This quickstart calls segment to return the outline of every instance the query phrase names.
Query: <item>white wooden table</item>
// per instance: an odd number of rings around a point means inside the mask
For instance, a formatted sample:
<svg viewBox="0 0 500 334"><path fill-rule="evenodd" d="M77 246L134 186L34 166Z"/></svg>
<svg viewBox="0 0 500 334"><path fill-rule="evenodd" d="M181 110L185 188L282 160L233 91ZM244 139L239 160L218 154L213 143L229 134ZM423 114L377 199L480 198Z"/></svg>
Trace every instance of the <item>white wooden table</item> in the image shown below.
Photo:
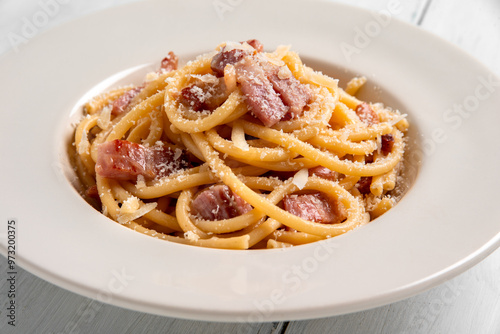
<svg viewBox="0 0 500 334"><path fill-rule="evenodd" d="M6 277L6 259L0 256L0 333L159 333L271 333L275 334L316 333L445 333L500 333L500 251L499 249L478 265L448 282L409 299L367 311L317 320L253 324L224 323L191 321L145 314L108 305L69 292L44 281L21 269L18 275L18 310L15 329L8 324L6 315L8 283ZM480 60L500 77L500 0L459 1L445 0L400 0L402 11L398 14L398 18L432 32L455 44ZM47 22L35 30L35 35L62 23L101 9L138 0L0 0L0 54L14 47L12 33L20 35L25 22L44 9L47 4L56 1L61 4L50 11ZM386 9L393 0L337 0L376 11Z"/></svg>

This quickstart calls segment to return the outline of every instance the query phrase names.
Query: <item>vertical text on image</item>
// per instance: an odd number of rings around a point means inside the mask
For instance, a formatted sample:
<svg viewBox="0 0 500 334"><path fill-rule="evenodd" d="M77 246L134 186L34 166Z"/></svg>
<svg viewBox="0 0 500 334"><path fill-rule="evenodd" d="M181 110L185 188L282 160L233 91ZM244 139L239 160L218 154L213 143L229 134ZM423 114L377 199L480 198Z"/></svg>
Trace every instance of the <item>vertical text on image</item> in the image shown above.
<svg viewBox="0 0 500 334"><path fill-rule="evenodd" d="M7 283L7 296L8 300L6 310L6 315L8 324L12 326L16 326L16 316L17 306L16 302L17 284L17 268L16 263L17 241L17 221L14 219L9 219L7 222L7 268L6 272L8 285Z"/></svg>

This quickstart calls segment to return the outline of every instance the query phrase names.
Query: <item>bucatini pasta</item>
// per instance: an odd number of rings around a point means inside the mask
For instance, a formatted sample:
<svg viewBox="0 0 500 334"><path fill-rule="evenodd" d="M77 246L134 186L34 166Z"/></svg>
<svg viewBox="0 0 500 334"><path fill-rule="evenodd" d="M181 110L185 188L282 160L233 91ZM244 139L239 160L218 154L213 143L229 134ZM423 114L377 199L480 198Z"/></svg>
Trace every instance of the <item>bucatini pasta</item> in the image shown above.
<svg viewBox="0 0 500 334"><path fill-rule="evenodd" d="M395 193L400 183L408 122L404 115L383 105L359 100L356 95L367 79L363 77L354 78L341 90L336 80L304 65L297 53L282 45L272 52L264 52L260 41L251 40L243 43L228 42L178 68L178 57L170 51L157 72L149 73L141 85L118 88L96 97L84 106L84 115L76 128L72 148L72 160L82 186L82 194L89 203L116 222L144 234L169 241L205 247L236 249L251 249L295 246L337 236L369 222L393 207L398 199Z"/></svg>

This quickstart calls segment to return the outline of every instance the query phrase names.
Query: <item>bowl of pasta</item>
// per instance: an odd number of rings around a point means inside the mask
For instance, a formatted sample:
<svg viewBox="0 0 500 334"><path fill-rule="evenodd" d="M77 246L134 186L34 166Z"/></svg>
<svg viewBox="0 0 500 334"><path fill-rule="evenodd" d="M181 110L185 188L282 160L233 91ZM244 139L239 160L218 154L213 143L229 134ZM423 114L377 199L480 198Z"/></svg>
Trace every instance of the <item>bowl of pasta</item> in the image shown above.
<svg viewBox="0 0 500 334"><path fill-rule="evenodd" d="M21 92L1 95L10 143L1 144L9 163L1 167L9 193L5 214L18 224L21 247L18 254L22 266L44 279L75 292L108 303L145 312L194 319L249 322L315 318L357 311L401 300L436 285L476 264L500 245L500 228L493 219L498 213L493 194L467 181L472 173L479 182L493 173L499 157L486 154L500 144L488 129L500 119L494 110L500 101L497 78L469 56L433 36L386 15L322 1L282 1L242 3L227 12L209 2L197 1L196 9L183 2L144 1L93 14L36 38L17 53L0 58L1 85L24 85L32 98L23 100ZM357 45L356 32L368 22L378 22L381 29L365 47ZM468 117L452 108L458 102L463 105ZM499 178L487 179L494 189L500 182ZM436 49L424 49L430 40ZM63 52L53 45L67 45ZM304 25L295 24L299 14ZM172 32L182 27L182 36ZM191 25L182 24L188 16Z"/></svg>
<svg viewBox="0 0 500 334"><path fill-rule="evenodd" d="M89 204L120 224L147 235L177 243L224 249L255 249L297 246L338 236L368 223L393 207L411 185L407 165L414 167L418 162L405 160L409 126L407 115L379 102L370 104L355 97L366 81L366 77L355 77L348 82L345 90L339 87L338 80L304 64L300 57L287 46L279 46L273 52L265 52L261 42L254 39L243 42L223 42L212 52L208 52L180 66L178 56L172 51L163 59L156 70L148 73L140 84L116 88L94 97L83 106L84 114L77 125L68 147L72 164L77 173L76 187Z"/></svg>

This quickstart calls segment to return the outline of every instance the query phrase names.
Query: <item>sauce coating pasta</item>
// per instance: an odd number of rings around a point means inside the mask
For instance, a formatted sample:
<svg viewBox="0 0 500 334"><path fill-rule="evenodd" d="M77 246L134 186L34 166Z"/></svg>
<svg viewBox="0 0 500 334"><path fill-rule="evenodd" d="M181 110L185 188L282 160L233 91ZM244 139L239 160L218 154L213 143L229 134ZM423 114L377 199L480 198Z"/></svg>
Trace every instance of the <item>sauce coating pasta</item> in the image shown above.
<svg viewBox="0 0 500 334"><path fill-rule="evenodd" d="M82 196L97 209L118 223L144 234L169 241L198 246L231 249L253 249L295 246L337 236L368 223L393 207L399 198L394 193L400 183L408 122L399 112L383 105L359 100L355 95L367 80L363 77L354 78L342 90L336 80L304 65L297 53L282 45L272 52L265 52L259 40L228 42L178 68L178 58L172 51L163 59L159 71L148 74L143 84L113 90L96 97L84 106L84 116L75 130L72 159L82 187Z"/></svg>

